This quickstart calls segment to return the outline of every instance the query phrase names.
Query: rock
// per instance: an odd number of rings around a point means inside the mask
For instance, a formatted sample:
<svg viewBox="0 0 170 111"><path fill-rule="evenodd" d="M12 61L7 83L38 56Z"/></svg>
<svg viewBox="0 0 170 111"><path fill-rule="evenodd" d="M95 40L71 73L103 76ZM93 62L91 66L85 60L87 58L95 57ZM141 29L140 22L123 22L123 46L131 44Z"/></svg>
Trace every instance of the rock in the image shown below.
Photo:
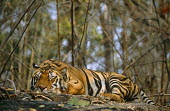
<svg viewBox="0 0 170 111"><path fill-rule="evenodd" d="M52 93L38 93L27 91L17 91L17 93L15 94L10 90L9 94L8 92L7 94L8 90L4 88L0 88L0 110L3 111L7 111L5 110L12 111L16 110L21 111L25 110L32 111L38 111L36 110L45 111L61 110L68 111L66 110L76 111L80 111L78 110L85 111L89 110L102 111L118 111L116 110L123 111L170 111L170 107L166 106L159 106L149 105L142 102L140 103L127 103L129 102L123 103L117 103L113 101L105 100L101 100L97 98L91 96L79 95L58 94Z"/></svg>

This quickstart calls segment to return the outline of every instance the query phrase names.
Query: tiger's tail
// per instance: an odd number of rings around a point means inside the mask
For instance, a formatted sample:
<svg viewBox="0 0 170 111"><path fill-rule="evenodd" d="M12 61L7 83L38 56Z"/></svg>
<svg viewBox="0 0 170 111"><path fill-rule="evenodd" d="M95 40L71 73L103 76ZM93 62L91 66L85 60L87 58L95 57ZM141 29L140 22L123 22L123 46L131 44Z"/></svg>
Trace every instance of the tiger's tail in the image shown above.
<svg viewBox="0 0 170 111"><path fill-rule="evenodd" d="M155 103L147 97L145 93L141 90L140 93L140 95L144 102L148 104L155 105Z"/></svg>

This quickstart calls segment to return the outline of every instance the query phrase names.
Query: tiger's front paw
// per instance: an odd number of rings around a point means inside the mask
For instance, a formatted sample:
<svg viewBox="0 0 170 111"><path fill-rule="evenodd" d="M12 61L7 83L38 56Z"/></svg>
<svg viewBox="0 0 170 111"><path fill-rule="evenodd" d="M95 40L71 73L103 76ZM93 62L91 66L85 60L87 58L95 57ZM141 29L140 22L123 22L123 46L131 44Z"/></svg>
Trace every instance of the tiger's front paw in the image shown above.
<svg viewBox="0 0 170 111"><path fill-rule="evenodd" d="M100 93L97 97L100 99L108 100L112 99L107 95L109 94L104 93Z"/></svg>
<svg viewBox="0 0 170 111"><path fill-rule="evenodd" d="M123 98L121 98L121 96L114 94L104 93L100 93L98 96L99 99L112 100L112 101L121 102L125 102Z"/></svg>

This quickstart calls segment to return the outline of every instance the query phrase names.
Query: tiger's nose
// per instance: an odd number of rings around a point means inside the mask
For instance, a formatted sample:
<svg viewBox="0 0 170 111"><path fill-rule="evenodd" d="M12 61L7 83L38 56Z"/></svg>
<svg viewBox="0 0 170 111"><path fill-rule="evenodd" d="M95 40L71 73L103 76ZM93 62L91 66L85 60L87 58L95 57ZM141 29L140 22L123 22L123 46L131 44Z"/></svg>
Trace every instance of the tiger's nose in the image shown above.
<svg viewBox="0 0 170 111"><path fill-rule="evenodd" d="M37 87L41 89L42 92L46 87L40 86Z"/></svg>

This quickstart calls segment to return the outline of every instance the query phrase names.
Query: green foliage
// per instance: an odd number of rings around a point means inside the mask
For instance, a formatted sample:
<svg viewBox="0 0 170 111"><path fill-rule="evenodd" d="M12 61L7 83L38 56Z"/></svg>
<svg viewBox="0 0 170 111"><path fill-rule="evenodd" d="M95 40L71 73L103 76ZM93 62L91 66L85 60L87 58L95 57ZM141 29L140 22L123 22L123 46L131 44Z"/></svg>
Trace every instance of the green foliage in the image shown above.
<svg viewBox="0 0 170 111"><path fill-rule="evenodd" d="M86 100L82 100L76 97L72 97L72 99L71 97L67 103L68 104L72 106L78 106L83 107L91 105L90 104L90 102Z"/></svg>

